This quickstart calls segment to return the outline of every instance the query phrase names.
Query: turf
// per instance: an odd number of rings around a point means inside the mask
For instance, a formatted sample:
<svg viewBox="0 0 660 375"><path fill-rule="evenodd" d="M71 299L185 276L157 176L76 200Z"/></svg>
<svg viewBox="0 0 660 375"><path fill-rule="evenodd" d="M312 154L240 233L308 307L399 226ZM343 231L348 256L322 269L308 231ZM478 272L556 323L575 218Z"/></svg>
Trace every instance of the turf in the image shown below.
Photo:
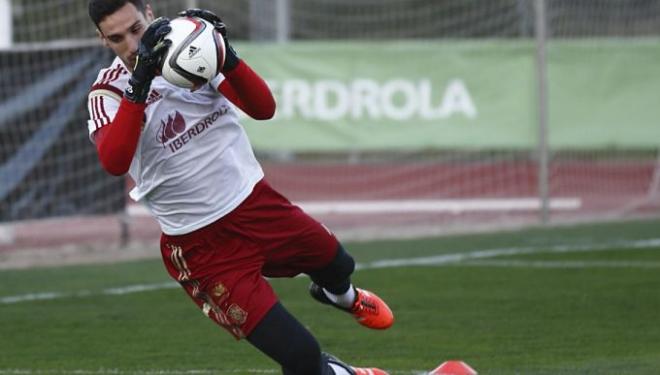
<svg viewBox="0 0 660 375"><path fill-rule="evenodd" d="M313 302L306 294L307 278L271 281L284 304L315 334L325 349L356 365L376 365L396 374L416 374L430 370L447 359L462 359L483 374L660 374L660 243L660 221L640 221L400 241L382 241L347 245L363 268L354 275L354 283L377 292L390 303L398 321L389 331L370 331L359 326L343 313ZM0 374L225 374L277 373L277 366L243 342L237 342L202 315L183 292L170 284L159 259L110 265L64 267L0 272ZM107 289L135 285L155 285L154 290L117 295ZM58 293L49 299L9 303L7 297L43 293ZM439 264L409 265L407 259L425 257ZM443 261L438 255L466 255L457 261ZM475 251L496 251L485 257L474 256ZM384 259L402 262L380 268Z"/></svg>

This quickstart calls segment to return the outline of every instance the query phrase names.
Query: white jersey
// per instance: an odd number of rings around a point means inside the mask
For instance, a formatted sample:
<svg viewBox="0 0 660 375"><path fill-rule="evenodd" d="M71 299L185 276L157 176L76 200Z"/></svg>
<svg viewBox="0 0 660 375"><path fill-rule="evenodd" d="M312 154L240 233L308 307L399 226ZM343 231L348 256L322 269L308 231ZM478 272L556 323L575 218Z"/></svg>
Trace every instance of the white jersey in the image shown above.
<svg viewBox="0 0 660 375"><path fill-rule="evenodd" d="M215 89L224 78L221 74L210 83L194 92L170 84L161 77L156 77L152 83L145 110L144 123L136 151L130 166L129 173L137 186L129 193L132 199L143 202L158 221L163 232L169 235L186 234L209 224L232 211L250 194L254 186L265 175L254 155L246 133L238 121L238 116L231 103ZM111 66L101 70L90 92L88 99L89 120L88 125L90 136L98 129L109 124L117 113L122 94L127 86L130 74L121 60L116 57Z"/></svg>

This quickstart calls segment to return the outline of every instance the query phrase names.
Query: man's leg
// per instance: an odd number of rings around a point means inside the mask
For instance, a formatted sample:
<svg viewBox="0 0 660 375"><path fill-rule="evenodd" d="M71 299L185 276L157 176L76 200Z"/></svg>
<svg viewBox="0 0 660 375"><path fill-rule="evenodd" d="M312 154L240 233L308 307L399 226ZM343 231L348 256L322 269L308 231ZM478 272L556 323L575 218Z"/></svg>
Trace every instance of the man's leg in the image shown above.
<svg viewBox="0 0 660 375"><path fill-rule="evenodd" d="M311 291L316 299L324 303L328 303L349 312L364 326L376 329L385 329L393 324L393 315L388 306L376 295L368 291L352 287L350 277L355 267L354 260L342 247L332 232L274 190L265 181L260 185L259 202L259 215L251 220L253 227L241 226L240 232L250 231L255 233L255 241L261 245L261 252L267 260L261 269L262 275L269 277L291 277L304 272L312 278L313 282ZM263 225L266 221L270 225Z"/></svg>
<svg viewBox="0 0 660 375"><path fill-rule="evenodd" d="M281 365L285 375L332 375L333 373L322 356L319 344L309 331L305 328L278 302L270 310L247 337L247 341Z"/></svg>
<svg viewBox="0 0 660 375"><path fill-rule="evenodd" d="M339 243L335 257L329 264L318 270L308 273L313 281L310 287L310 293L313 298L322 303L331 305L352 314L361 325L374 329L387 329L395 322L392 312L385 302L372 292L366 290L353 287L350 280L350 276L356 267L353 259Z"/></svg>
<svg viewBox="0 0 660 375"><path fill-rule="evenodd" d="M359 368L350 366L331 355L321 352L319 344L309 331L304 328L278 301L246 338L250 343L281 365L284 375L387 375L387 372L377 368Z"/></svg>

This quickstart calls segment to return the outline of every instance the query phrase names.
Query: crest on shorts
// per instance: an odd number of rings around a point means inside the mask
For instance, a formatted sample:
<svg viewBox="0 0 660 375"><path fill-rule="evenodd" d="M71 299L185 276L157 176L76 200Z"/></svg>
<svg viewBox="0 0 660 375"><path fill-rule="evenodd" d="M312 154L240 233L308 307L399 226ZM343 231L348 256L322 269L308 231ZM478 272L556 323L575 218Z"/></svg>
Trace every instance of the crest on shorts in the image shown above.
<svg viewBox="0 0 660 375"><path fill-rule="evenodd" d="M231 320L234 323L238 325L242 325L246 321L248 313L239 306L237 304L233 304L228 308L227 313L227 315Z"/></svg>
<svg viewBox="0 0 660 375"><path fill-rule="evenodd" d="M212 296L217 299L218 298L222 297L227 291L227 289L222 283L218 283L217 285L213 287L212 292Z"/></svg>

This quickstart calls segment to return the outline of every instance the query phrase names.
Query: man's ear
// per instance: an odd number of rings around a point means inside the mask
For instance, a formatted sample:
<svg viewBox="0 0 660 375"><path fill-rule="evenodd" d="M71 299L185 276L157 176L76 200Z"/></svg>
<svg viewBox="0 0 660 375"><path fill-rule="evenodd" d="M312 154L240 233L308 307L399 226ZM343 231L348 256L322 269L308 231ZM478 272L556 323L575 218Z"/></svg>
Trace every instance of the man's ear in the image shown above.
<svg viewBox="0 0 660 375"><path fill-rule="evenodd" d="M104 46L108 48L110 48L107 40L100 30L97 27L96 32L96 33L98 37L101 41Z"/></svg>
<svg viewBox="0 0 660 375"><path fill-rule="evenodd" d="M146 4L145 7L145 15L147 23L148 24L149 24L155 19L153 11L150 4Z"/></svg>

